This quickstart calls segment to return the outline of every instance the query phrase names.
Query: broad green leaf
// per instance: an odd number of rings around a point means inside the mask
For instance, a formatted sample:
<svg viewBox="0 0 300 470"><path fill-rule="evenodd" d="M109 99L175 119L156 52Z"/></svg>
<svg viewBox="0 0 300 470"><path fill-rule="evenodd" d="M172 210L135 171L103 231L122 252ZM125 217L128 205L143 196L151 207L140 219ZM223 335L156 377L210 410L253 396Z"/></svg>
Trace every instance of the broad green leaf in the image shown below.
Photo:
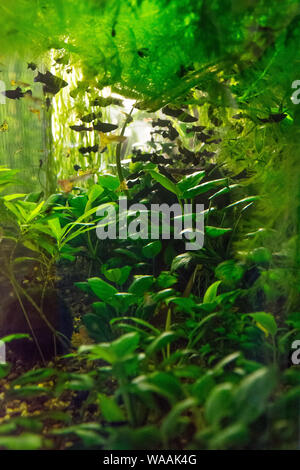
<svg viewBox="0 0 300 470"><path fill-rule="evenodd" d="M182 193L187 190L191 189L198 185L205 175L205 171L200 171L184 177L182 180L177 183L177 186Z"/></svg>
<svg viewBox="0 0 300 470"><path fill-rule="evenodd" d="M205 234L210 237L212 238L216 238L222 236L231 232L233 230L230 228L224 228L209 226L205 226Z"/></svg>
<svg viewBox="0 0 300 470"><path fill-rule="evenodd" d="M167 272L162 271L164 272L161 272L157 279L157 283L159 287L166 289L170 287L175 284L176 284L177 280L177 276L173 275L166 271Z"/></svg>
<svg viewBox="0 0 300 470"><path fill-rule="evenodd" d="M88 194L88 198L90 203L92 203L103 193L103 189L100 185L96 184L89 189Z"/></svg>
<svg viewBox="0 0 300 470"><path fill-rule="evenodd" d="M143 276L136 276L135 280L133 282L130 286L128 290L129 292L139 296L141 296L150 289L154 282L154 280L153 276L147 275Z"/></svg>
<svg viewBox="0 0 300 470"><path fill-rule="evenodd" d="M205 416L209 424L214 426L219 424L222 419L230 415L232 410L233 398L233 392L232 394L233 385L230 383L225 383L215 386L209 395L207 400L205 404Z"/></svg>
<svg viewBox="0 0 300 470"><path fill-rule="evenodd" d="M225 207L225 209L229 209L230 208L235 207L241 204L247 204L251 202L253 202L261 198L258 196L250 196L235 202Z"/></svg>
<svg viewBox="0 0 300 470"><path fill-rule="evenodd" d="M277 332L277 326L276 321L273 315L268 313L262 312L256 312L258 313L249 314L249 316L253 318L257 324L257 326L263 330L267 337L269 333L271 336L275 336Z"/></svg>
<svg viewBox="0 0 300 470"><path fill-rule="evenodd" d="M27 195L25 194L13 194L9 195L2 196L3 200L7 201L11 201L15 199L22 198Z"/></svg>
<svg viewBox="0 0 300 470"><path fill-rule="evenodd" d="M0 447L3 447L8 450L35 450L43 448L43 440L42 436L35 434L24 433L18 436L0 436Z"/></svg>
<svg viewBox="0 0 300 470"><path fill-rule="evenodd" d="M201 194L203 194L210 190L223 185L223 186L227 184L228 179L227 178L224 178L215 180L203 183L191 189L185 190L181 196L182 199L188 199L193 198Z"/></svg>
<svg viewBox="0 0 300 470"><path fill-rule="evenodd" d="M114 400L114 398L99 393L98 396L98 400L99 402L102 415L106 421L111 422L120 422L125 421L124 413Z"/></svg>
<svg viewBox="0 0 300 470"><path fill-rule="evenodd" d="M120 182L118 177L114 175L107 174L99 177L99 183L102 187L107 189L111 191L116 191L119 187L120 186Z"/></svg>
<svg viewBox="0 0 300 470"><path fill-rule="evenodd" d="M13 334L3 337L4 338L0 338L1 341L5 343L8 343L14 340L28 338L26 339L30 339L30 335L26 334L18 333L14 334Z"/></svg>
<svg viewBox="0 0 300 470"><path fill-rule="evenodd" d="M146 352L146 354L149 356L158 351L164 348L172 342L177 338L176 334L170 331L166 331L162 333L147 347Z"/></svg>
<svg viewBox="0 0 300 470"><path fill-rule="evenodd" d="M140 338L138 334L136 333L129 333L122 336L116 340L111 343L111 348L114 353L116 357L122 359L124 356L129 355L135 352L138 346Z"/></svg>
<svg viewBox="0 0 300 470"><path fill-rule="evenodd" d="M186 399L175 404L175 405L167 415L164 419L162 423L161 429L166 443L172 438L177 435L180 429L180 418L183 413L186 412L192 408L197 406L197 402L195 398L190 397Z"/></svg>
<svg viewBox="0 0 300 470"><path fill-rule="evenodd" d="M195 382L192 387L192 395L196 397L197 399L197 403L200 404L204 403L209 394L216 384L211 371L209 371L206 373Z"/></svg>
<svg viewBox="0 0 300 470"><path fill-rule="evenodd" d="M223 281L230 283L235 283L239 281L243 277L244 273L244 268L234 260L228 260L221 263L216 267L215 272L216 277L222 280Z"/></svg>
<svg viewBox="0 0 300 470"><path fill-rule="evenodd" d="M262 367L261 368L244 378L239 385L234 395L234 400L235 416L240 422L247 423L253 422L265 411L268 400L276 384L276 376L275 372L272 368Z"/></svg>
<svg viewBox="0 0 300 470"><path fill-rule="evenodd" d="M41 211L45 203L45 201L41 201L35 208L34 210L30 212L29 216L26 218L26 222L28 223L32 221Z"/></svg>
<svg viewBox="0 0 300 470"><path fill-rule="evenodd" d="M249 436L249 431L246 425L242 423L235 423L231 425L214 434L213 438L209 442L209 449L224 450L229 449L232 447L239 447L247 443Z"/></svg>
<svg viewBox="0 0 300 470"><path fill-rule="evenodd" d="M162 248L162 245L160 240L156 240L158 241L151 242L145 246L143 247L142 251L143 255L147 258L153 258L159 254Z"/></svg>
<svg viewBox="0 0 300 470"><path fill-rule="evenodd" d="M209 286L204 295L203 299L203 303L210 303L216 300L218 288L222 281L216 281L216 282Z"/></svg>
<svg viewBox="0 0 300 470"><path fill-rule="evenodd" d="M48 225L49 225L56 240L60 240L60 239L62 235L63 231L61 227L59 218L58 217L53 219L48 220Z"/></svg>
<svg viewBox="0 0 300 470"><path fill-rule="evenodd" d="M56 369L50 368L45 368L41 369L38 369L27 372L23 374L23 375L12 382L12 386L17 384L22 385L30 383L38 383L42 382L51 377L55 376L57 373Z"/></svg>
<svg viewBox="0 0 300 470"><path fill-rule="evenodd" d="M210 195L209 200L212 200L219 196L229 193L232 189L242 186L238 184L232 184L234 185L230 185L224 188L223 188L215 193L211 196Z"/></svg>
<svg viewBox="0 0 300 470"><path fill-rule="evenodd" d="M108 341L112 339L112 332L109 323L108 319L102 318L95 314L88 313L83 316L83 322L87 329L89 336L97 342Z"/></svg>
<svg viewBox="0 0 300 470"><path fill-rule="evenodd" d="M149 172L152 178L154 179L166 189L175 194L178 195L179 192L176 185L172 181L162 174L152 170L149 170Z"/></svg>
<svg viewBox="0 0 300 470"><path fill-rule="evenodd" d="M100 278L96 277L88 279L88 284L89 286L97 297L101 300L107 300L113 296L114 294L119 293L117 289Z"/></svg>

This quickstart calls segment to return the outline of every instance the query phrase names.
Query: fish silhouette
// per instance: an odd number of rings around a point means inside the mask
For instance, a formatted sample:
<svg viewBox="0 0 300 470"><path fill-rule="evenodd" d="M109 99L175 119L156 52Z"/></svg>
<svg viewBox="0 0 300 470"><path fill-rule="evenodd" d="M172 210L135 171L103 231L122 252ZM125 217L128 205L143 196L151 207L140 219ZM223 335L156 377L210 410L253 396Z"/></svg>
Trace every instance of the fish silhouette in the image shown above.
<svg viewBox="0 0 300 470"><path fill-rule="evenodd" d="M118 128L118 126L114 124L98 122L99 123L94 124L93 126L94 130L100 131L104 133L113 131L114 130Z"/></svg>
<svg viewBox="0 0 300 470"><path fill-rule="evenodd" d="M44 93L49 93L54 95L58 93L61 89L67 86L69 84L62 79L53 75L51 72L47 71L44 75L40 72L38 72L38 74L34 79L35 82L39 82L44 84L43 89Z"/></svg>
<svg viewBox="0 0 300 470"><path fill-rule="evenodd" d="M71 129L78 132L87 131L91 131L94 129L91 127L86 127L83 125L73 125L68 127L70 127L70 129Z"/></svg>
<svg viewBox="0 0 300 470"><path fill-rule="evenodd" d="M95 146L91 146L83 147L79 148L79 152L84 155L85 154L91 153L92 152L96 153L98 151L99 147L99 145L97 144L93 145Z"/></svg>

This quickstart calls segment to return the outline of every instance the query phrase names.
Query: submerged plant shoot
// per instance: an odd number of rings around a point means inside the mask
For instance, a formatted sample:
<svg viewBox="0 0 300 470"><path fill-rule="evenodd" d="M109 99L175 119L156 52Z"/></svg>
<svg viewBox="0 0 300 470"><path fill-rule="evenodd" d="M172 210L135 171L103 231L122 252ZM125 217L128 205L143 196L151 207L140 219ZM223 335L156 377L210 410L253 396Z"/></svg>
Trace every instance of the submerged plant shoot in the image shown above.
<svg viewBox="0 0 300 470"><path fill-rule="evenodd" d="M300 398L300 43L300 2L296 0L32 0L16 0L0 4L0 450L92 450L106 453L102 463L135 466L137 460L121 460L106 451L147 451L148 465L167 463L195 464L199 450L294 450L299 448ZM176 451L185 461L158 457L165 451Z"/></svg>

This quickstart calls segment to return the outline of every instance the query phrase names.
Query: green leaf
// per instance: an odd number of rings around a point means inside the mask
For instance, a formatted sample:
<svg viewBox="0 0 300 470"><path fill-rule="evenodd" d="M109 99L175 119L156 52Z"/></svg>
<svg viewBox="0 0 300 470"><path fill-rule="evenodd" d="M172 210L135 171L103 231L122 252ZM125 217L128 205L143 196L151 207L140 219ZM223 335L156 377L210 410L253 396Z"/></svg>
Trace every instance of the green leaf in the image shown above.
<svg viewBox="0 0 300 470"><path fill-rule="evenodd" d="M43 369L38 369L24 373L23 375L12 382L12 385L22 385L30 383L39 383L44 381L49 378L54 376L57 375L57 371L55 369L51 368L41 368Z"/></svg>
<svg viewBox="0 0 300 470"><path fill-rule="evenodd" d="M11 364L7 363L0 363L0 380L4 378L10 373L11 369Z"/></svg>
<svg viewBox="0 0 300 470"><path fill-rule="evenodd" d="M76 282L73 284L84 292L89 293L87 294L92 294L92 292L91 288L87 282Z"/></svg>
<svg viewBox="0 0 300 470"><path fill-rule="evenodd" d="M86 374L72 373L70 374L69 374L67 379L64 383L64 388L67 390L74 390L78 391L87 390L92 390L94 386L94 381L93 379L90 375Z"/></svg>
<svg viewBox="0 0 300 470"><path fill-rule="evenodd" d="M262 367L261 368L244 378L239 385L234 395L234 412L237 419L242 422L247 423L253 422L265 411L268 400L276 384L276 377L275 372L272 368Z"/></svg>
<svg viewBox="0 0 300 470"><path fill-rule="evenodd" d="M212 238L216 238L224 235L227 234L233 230L230 228L224 228L209 226L205 226L205 234L210 237Z"/></svg>
<svg viewBox="0 0 300 470"><path fill-rule="evenodd" d="M25 194L13 194L9 195L2 196L3 200L7 201L11 201L15 199L22 198L27 195Z"/></svg>
<svg viewBox="0 0 300 470"><path fill-rule="evenodd" d="M31 211L29 215L26 219L27 224L28 223L32 221L41 211L45 203L45 201L41 201L35 208L35 209Z"/></svg>
<svg viewBox="0 0 300 470"><path fill-rule="evenodd" d="M227 187L223 188L215 193L211 196L210 195L209 200L212 200L219 196L229 193L232 189L242 186L238 184L232 184L234 185L230 185Z"/></svg>
<svg viewBox="0 0 300 470"><path fill-rule="evenodd" d="M119 268L106 269L103 265L101 270L105 277L110 281L116 283L118 283L121 278L122 274L121 269Z"/></svg>
<svg viewBox="0 0 300 470"><path fill-rule="evenodd" d="M117 358L118 358L122 359L124 356L129 355L135 352L138 346L140 338L138 333L133 332L124 335L119 338L113 342L111 344L112 351L113 351Z"/></svg>
<svg viewBox="0 0 300 470"><path fill-rule="evenodd" d="M21 333L15 333L17 334L13 334L3 337L4 338L0 338L2 342L7 343L8 343L14 340L21 339L25 339L23 338L29 339L31 338L30 335Z"/></svg>
<svg viewBox="0 0 300 470"><path fill-rule="evenodd" d="M166 331L162 333L156 338L155 338L153 342L148 346L146 350L146 354L149 356L160 350L164 348L172 342L177 338L176 334L170 331Z"/></svg>
<svg viewBox="0 0 300 470"><path fill-rule="evenodd" d="M256 312L258 313L249 314L249 316L253 318L256 322L258 327L272 336L275 336L277 332L277 325L274 316L271 314L263 312Z"/></svg>
<svg viewBox="0 0 300 470"><path fill-rule="evenodd" d="M142 251L143 255L147 258L153 258L159 254L162 248L162 245L160 241L158 239L157 241L151 242L145 246L143 247Z"/></svg>
<svg viewBox="0 0 300 470"><path fill-rule="evenodd" d="M88 194L88 198L90 203L92 203L103 193L103 189L100 185L96 184L89 189Z"/></svg>
<svg viewBox="0 0 300 470"><path fill-rule="evenodd" d="M215 272L216 277L222 280L223 281L230 283L237 283L243 277L244 273L244 268L239 264L233 260L228 260L221 263L216 267Z"/></svg>
<svg viewBox="0 0 300 470"><path fill-rule="evenodd" d="M127 314L128 312L129 307L133 305L138 303L138 299L136 295L132 293L124 292L119 292L114 295L114 296L110 298L107 302L117 310L118 314Z"/></svg>
<svg viewBox="0 0 300 470"><path fill-rule="evenodd" d="M161 429L166 443L180 432L181 427L180 424L180 418L182 414L192 408L197 406L197 402L194 398L191 397L179 402L175 405L164 419L162 423Z"/></svg>
<svg viewBox="0 0 300 470"><path fill-rule="evenodd" d="M120 186L120 182L118 177L114 175L107 174L99 177L99 183L102 187L107 189L111 191L116 191L119 187Z"/></svg>
<svg viewBox="0 0 300 470"><path fill-rule="evenodd" d="M62 235L63 231L61 227L59 217L48 220L48 225L49 225L56 240L60 240L60 239Z"/></svg>
<svg viewBox="0 0 300 470"><path fill-rule="evenodd" d="M212 439L209 442L209 449L224 450L233 447L241 446L245 444L248 440L249 436L249 432L247 427L242 423L236 423L223 429L214 435Z"/></svg>
<svg viewBox="0 0 300 470"><path fill-rule="evenodd" d="M43 437L36 434L24 433L19 436L6 436L0 437L0 447L3 447L8 450L35 450L39 449L43 447Z"/></svg>
<svg viewBox="0 0 300 470"><path fill-rule="evenodd" d="M88 279L88 285L97 296L100 300L104 300L105 301L111 298L114 294L118 293L117 289L100 278L96 277Z"/></svg>
<svg viewBox="0 0 300 470"><path fill-rule="evenodd" d="M224 383L214 387L207 399L205 406L205 416L209 424L214 426L219 424L223 418L228 416L231 414L233 401L233 396L232 392L233 386L231 383Z"/></svg>
<svg viewBox="0 0 300 470"><path fill-rule="evenodd" d="M96 314L87 313L83 317L83 322L87 329L89 336L93 339L98 342L108 341L112 339L112 332L108 320L100 317Z"/></svg>
<svg viewBox="0 0 300 470"><path fill-rule="evenodd" d="M213 372L219 374L217 373L223 372L223 369L227 366L241 357L241 354L238 350L237 352L233 352L233 353L227 356L221 360L217 363L213 370Z"/></svg>
<svg viewBox="0 0 300 470"><path fill-rule="evenodd" d="M196 397L197 399L197 403L200 404L204 403L208 395L214 387L216 384L211 371L209 371L201 377L193 384L192 391L192 395Z"/></svg>
<svg viewBox="0 0 300 470"><path fill-rule="evenodd" d="M253 250L249 252L248 257L253 263L260 264L266 264L270 262L272 258L272 255L270 251L264 247L258 247Z"/></svg>
<svg viewBox="0 0 300 470"><path fill-rule="evenodd" d="M200 171L184 177L181 181L177 183L177 186L182 193L187 190L191 189L198 185L205 175L205 171Z"/></svg>
<svg viewBox="0 0 300 470"><path fill-rule="evenodd" d="M220 179L214 180L204 183L203 183L191 189L185 190L181 196L182 199L188 199L193 198L210 190L223 185L227 184L228 179L227 178L224 178Z"/></svg>
<svg viewBox="0 0 300 470"><path fill-rule="evenodd" d="M177 283L177 277L173 275L168 272L163 272L165 271L161 272L157 279L157 282L158 286L163 288L166 289Z"/></svg>
<svg viewBox="0 0 300 470"><path fill-rule="evenodd" d="M98 393L98 398L102 414L102 415L106 421L111 422L120 422L125 421L124 413L121 409L116 403L114 399L103 394Z"/></svg>
<svg viewBox="0 0 300 470"><path fill-rule="evenodd" d="M210 303L214 302L217 296L217 292L218 288L222 281L217 281L210 285L209 287L206 291L203 298L203 303Z"/></svg>
<svg viewBox="0 0 300 470"><path fill-rule="evenodd" d="M145 292L149 291L150 287L154 284L154 280L153 276L149 275L144 275L146 276L136 276L135 280L133 282L130 286L128 290L129 292L134 294L138 296L142 296Z"/></svg>
<svg viewBox="0 0 300 470"><path fill-rule="evenodd" d="M230 208L235 207L241 204L248 204L257 200L260 199L259 196L250 196L235 202L225 207L225 209L229 209Z"/></svg>
<svg viewBox="0 0 300 470"><path fill-rule="evenodd" d="M175 194L178 195L179 192L176 185L172 181L162 174L152 170L149 170L149 172L152 178L154 179L166 189Z"/></svg>

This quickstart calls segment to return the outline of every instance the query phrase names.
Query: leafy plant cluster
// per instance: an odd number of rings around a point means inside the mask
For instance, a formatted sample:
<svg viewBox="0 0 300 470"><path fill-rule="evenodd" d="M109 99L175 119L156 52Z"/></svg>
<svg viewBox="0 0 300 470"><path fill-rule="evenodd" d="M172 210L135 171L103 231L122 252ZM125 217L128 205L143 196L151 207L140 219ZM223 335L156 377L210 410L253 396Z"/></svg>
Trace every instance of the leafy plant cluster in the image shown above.
<svg viewBox="0 0 300 470"><path fill-rule="evenodd" d="M162 132L176 132L181 135L172 141L172 136L153 137L150 143L151 154L135 150L130 166L122 166L123 185L117 175L104 174L88 182L87 187L74 186L72 191L54 194L44 201L42 194L10 194L2 196L1 205L5 220L2 230L2 244L9 243L6 271L12 285L18 292L25 290L18 284L14 271L18 263L40 262L44 289L51 283L51 271L57 263L69 263L69 270L78 256L86 258L91 276L75 285L89 295L92 310L81 318L94 344L84 345L70 355L95 365L86 373L64 372L48 367L28 372L13 382L10 393L24 399L45 394L58 398L66 389L86 394L83 406L96 403L100 413L98 422L73 424L63 412L49 417L62 423L45 437L41 433L46 417L17 418L0 427L0 445L6 448L46 448L65 436L72 437L76 448L134 449L139 448L202 448L213 449L290 447L296 439L299 378L297 368L289 366L290 344L299 334L298 314L294 312L279 316L277 311L264 311L266 300L263 287L266 278L271 272L272 255L270 250L257 242L242 256L235 256L234 247L244 232L243 221L264 195L249 194L249 188L255 189L240 175L235 175L229 165L216 165L215 145L219 145L216 125L211 129L193 129L173 116L172 121L153 123ZM182 241L158 239L98 240L94 228L105 219L96 215L98 209L113 204L118 211L118 197L125 193L131 202L138 201L146 204L181 201L193 203L205 202L205 245L200 251L186 252ZM1 182L3 189L16 178L15 172L2 167ZM32 256L16 257L20 245L32 252ZM9 373L9 366L1 366L2 378ZM12 434L24 430L17 438ZM15 336L3 340L17 340ZM188 148L199 139L200 143ZM212 152L204 159L205 152Z"/></svg>

